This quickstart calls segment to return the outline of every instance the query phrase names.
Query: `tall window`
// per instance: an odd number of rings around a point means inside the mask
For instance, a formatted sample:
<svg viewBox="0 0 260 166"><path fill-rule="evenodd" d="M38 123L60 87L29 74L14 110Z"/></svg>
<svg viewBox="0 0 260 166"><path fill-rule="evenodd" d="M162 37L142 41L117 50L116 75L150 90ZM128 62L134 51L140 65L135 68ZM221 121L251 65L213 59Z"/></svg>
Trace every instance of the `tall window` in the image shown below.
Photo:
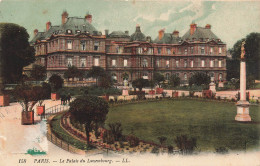
<svg viewBox="0 0 260 166"><path fill-rule="evenodd" d="M166 68L169 68L169 60L166 60Z"/></svg>
<svg viewBox="0 0 260 166"><path fill-rule="evenodd" d="M71 40L67 40L67 47L68 49L72 49L72 41Z"/></svg>
<svg viewBox="0 0 260 166"><path fill-rule="evenodd" d="M222 60L219 60L219 67L222 67Z"/></svg>
<svg viewBox="0 0 260 166"><path fill-rule="evenodd" d="M190 63L190 67L193 67L193 60L191 60Z"/></svg>
<svg viewBox="0 0 260 166"><path fill-rule="evenodd" d="M176 60L176 67L179 67L179 60Z"/></svg>
<svg viewBox="0 0 260 166"><path fill-rule="evenodd" d="M96 52L99 48L99 43L100 42L96 41L94 43L94 49Z"/></svg>
<svg viewBox="0 0 260 166"><path fill-rule="evenodd" d="M114 58L112 61L112 66L116 66L116 60Z"/></svg>
<svg viewBox="0 0 260 166"><path fill-rule="evenodd" d="M169 48L167 48L167 54L170 55L171 53L171 49Z"/></svg>
<svg viewBox="0 0 260 166"><path fill-rule="evenodd" d="M187 55L188 51L187 52L187 48L185 48L185 55Z"/></svg>
<svg viewBox="0 0 260 166"><path fill-rule="evenodd" d="M153 54L153 48L148 48L148 54Z"/></svg>
<svg viewBox="0 0 260 166"><path fill-rule="evenodd" d="M195 53L194 52L194 47L191 47L191 54Z"/></svg>
<svg viewBox="0 0 260 166"><path fill-rule="evenodd" d="M201 67L205 67L205 60L201 60Z"/></svg>
<svg viewBox="0 0 260 166"><path fill-rule="evenodd" d="M81 41L80 45L81 43L81 50L84 50L82 51L86 50L86 41Z"/></svg>
<svg viewBox="0 0 260 166"><path fill-rule="evenodd" d="M147 59L143 59L142 67L143 66L144 67L148 67L148 63Z"/></svg>
<svg viewBox="0 0 260 166"><path fill-rule="evenodd" d="M214 61L212 60L210 60L210 67L214 67Z"/></svg>
<svg viewBox="0 0 260 166"><path fill-rule="evenodd" d="M99 66L99 59L100 58L96 57L94 59L94 66Z"/></svg>
<svg viewBox="0 0 260 166"><path fill-rule="evenodd" d="M162 48L158 47L158 54L161 54L161 49Z"/></svg>
<svg viewBox="0 0 260 166"><path fill-rule="evenodd" d="M210 54L213 54L213 47L210 47Z"/></svg>
<svg viewBox="0 0 260 166"><path fill-rule="evenodd" d="M205 47L201 47L201 54L205 54Z"/></svg>
<svg viewBox="0 0 260 166"><path fill-rule="evenodd" d="M127 59L124 59L124 67L127 67Z"/></svg>
<svg viewBox="0 0 260 166"><path fill-rule="evenodd" d="M80 67L86 67L86 58L80 58Z"/></svg>
<svg viewBox="0 0 260 166"><path fill-rule="evenodd" d="M187 60L185 60L184 63L184 67L187 67Z"/></svg>
<svg viewBox="0 0 260 166"><path fill-rule="evenodd" d="M222 49L223 48L219 47L219 54L222 54Z"/></svg>
<svg viewBox="0 0 260 166"><path fill-rule="evenodd" d="M72 58L67 58L67 66L70 67L71 67L73 63L72 62Z"/></svg>
<svg viewBox="0 0 260 166"><path fill-rule="evenodd" d="M158 58L156 61L156 66L159 67L160 66L160 62Z"/></svg>

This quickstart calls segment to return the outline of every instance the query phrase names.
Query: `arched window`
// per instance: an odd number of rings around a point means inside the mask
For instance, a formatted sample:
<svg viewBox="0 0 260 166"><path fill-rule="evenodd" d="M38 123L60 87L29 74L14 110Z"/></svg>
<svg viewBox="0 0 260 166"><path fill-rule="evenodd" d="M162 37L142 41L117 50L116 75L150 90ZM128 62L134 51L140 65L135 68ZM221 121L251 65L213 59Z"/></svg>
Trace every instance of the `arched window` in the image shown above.
<svg viewBox="0 0 260 166"><path fill-rule="evenodd" d="M219 80L222 81L222 73L220 73L219 76Z"/></svg>
<svg viewBox="0 0 260 166"><path fill-rule="evenodd" d="M184 80L187 80L187 75L188 74L184 73Z"/></svg>

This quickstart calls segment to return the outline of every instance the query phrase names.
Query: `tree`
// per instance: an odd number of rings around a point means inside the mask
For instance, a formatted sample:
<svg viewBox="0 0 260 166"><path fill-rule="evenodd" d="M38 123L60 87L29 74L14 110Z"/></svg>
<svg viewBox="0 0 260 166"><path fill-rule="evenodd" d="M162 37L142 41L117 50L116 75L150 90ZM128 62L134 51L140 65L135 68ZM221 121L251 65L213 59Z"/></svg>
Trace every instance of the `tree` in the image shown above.
<svg viewBox="0 0 260 166"><path fill-rule="evenodd" d="M53 74L49 79L49 82L51 86L52 92L56 92L60 89L62 88L64 82L62 78L58 75L57 74Z"/></svg>
<svg viewBox="0 0 260 166"><path fill-rule="evenodd" d="M129 78L129 76L126 72L122 74L123 81L124 80L128 80Z"/></svg>
<svg viewBox="0 0 260 166"><path fill-rule="evenodd" d="M161 73L156 72L155 74L154 72L153 79L158 86L159 84L159 87L161 87L161 83L164 82L165 78L164 77Z"/></svg>
<svg viewBox="0 0 260 166"><path fill-rule="evenodd" d="M109 123L108 125L110 129L110 130L113 135L115 141L119 141L122 136L123 136L122 131L123 130L122 127L121 123L117 123L119 122L115 123Z"/></svg>
<svg viewBox="0 0 260 166"><path fill-rule="evenodd" d="M29 37L29 36L25 28L13 23L0 23L0 32L2 32L1 36L2 50L2 55L3 55L1 60L3 61L2 66L3 73L4 79L6 83L14 83L20 80L22 75L23 67L27 66L35 61L34 52L35 52L34 48L30 46L28 41Z"/></svg>
<svg viewBox="0 0 260 166"><path fill-rule="evenodd" d="M149 81L146 79L141 78L134 80L132 83L133 87L140 89L138 90L141 91L142 91L142 88L146 86L149 86Z"/></svg>
<svg viewBox="0 0 260 166"><path fill-rule="evenodd" d="M176 87L180 85L180 78L177 74L173 74L170 78L169 83L172 87Z"/></svg>
<svg viewBox="0 0 260 166"><path fill-rule="evenodd" d="M107 102L103 99L96 96L83 96L85 97L80 97L76 98L73 102L70 103L70 107L69 111L71 114L71 118L73 118L79 122L80 124L84 125L86 133L87 139L87 145L90 145L90 133L94 127L94 125L98 122L103 122L106 120L106 116L108 112L109 107Z"/></svg>
<svg viewBox="0 0 260 166"><path fill-rule="evenodd" d="M246 42L245 47L245 60L247 64L246 66L247 74L249 75L253 75L256 79L260 79L260 66L259 68L260 60L260 46L259 48L260 42L260 33L250 33L250 34L246 36L247 37L240 40L239 40L234 44L233 48L229 50L232 56L232 59L227 61L227 79L229 80L232 78L239 78L240 74L239 76L240 67L241 45L242 41L244 41Z"/></svg>
<svg viewBox="0 0 260 166"><path fill-rule="evenodd" d="M33 65L31 72L31 79L32 77L34 81L35 80L40 81L45 80L46 76L46 68L44 66L38 65Z"/></svg>
<svg viewBox="0 0 260 166"><path fill-rule="evenodd" d="M201 86L202 84L207 85L210 83L210 76L205 73L199 72L198 72L194 74L190 77L189 81L189 85L192 86L194 84L198 86Z"/></svg>
<svg viewBox="0 0 260 166"><path fill-rule="evenodd" d="M106 73L106 74L100 77L99 80L100 78L99 85L101 87L107 89L113 86L114 82L114 80L113 80L111 75L108 73Z"/></svg>
<svg viewBox="0 0 260 166"><path fill-rule="evenodd" d="M40 100L44 99L44 95L43 95L45 90L40 86L34 86L27 84L23 84L21 85L17 85L13 91L13 95L19 102L22 106L23 107L23 111L32 111L33 108L36 103Z"/></svg>
<svg viewBox="0 0 260 166"><path fill-rule="evenodd" d="M96 87L98 85L98 81L100 77L104 76L105 71L102 67L96 66L92 66L92 67L89 71L87 75L88 79L90 77L92 77L96 79Z"/></svg>
<svg viewBox="0 0 260 166"><path fill-rule="evenodd" d="M74 78L82 78L83 76L83 72L76 67L74 66L72 66L67 69L69 70L66 70L64 74L64 78L70 79L71 77L74 81Z"/></svg>

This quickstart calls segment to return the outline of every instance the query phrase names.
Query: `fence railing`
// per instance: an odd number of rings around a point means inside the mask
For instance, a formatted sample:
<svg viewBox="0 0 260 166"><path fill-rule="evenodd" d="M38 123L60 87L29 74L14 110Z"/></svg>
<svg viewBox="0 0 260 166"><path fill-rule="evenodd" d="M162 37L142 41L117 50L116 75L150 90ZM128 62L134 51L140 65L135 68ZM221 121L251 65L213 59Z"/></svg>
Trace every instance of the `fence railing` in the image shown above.
<svg viewBox="0 0 260 166"><path fill-rule="evenodd" d="M45 113L41 115L42 120L43 119L46 119L52 115L60 112L65 111L69 109L69 105L62 105L58 104L60 105L56 105L49 108L45 110Z"/></svg>

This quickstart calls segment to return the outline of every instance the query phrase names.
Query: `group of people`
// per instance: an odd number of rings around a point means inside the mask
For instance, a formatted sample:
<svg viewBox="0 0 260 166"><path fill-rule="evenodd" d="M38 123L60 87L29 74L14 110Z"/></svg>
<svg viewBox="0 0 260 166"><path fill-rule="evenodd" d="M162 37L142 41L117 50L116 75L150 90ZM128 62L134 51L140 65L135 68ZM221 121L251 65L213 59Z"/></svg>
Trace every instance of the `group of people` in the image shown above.
<svg viewBox="0 0 260 166"><path fill-rule="evenodd" d="M71 99L71 95L69 94L65 94L67 95L62 95L60 96L61 100L61 105L69 104Z"/></svg>

